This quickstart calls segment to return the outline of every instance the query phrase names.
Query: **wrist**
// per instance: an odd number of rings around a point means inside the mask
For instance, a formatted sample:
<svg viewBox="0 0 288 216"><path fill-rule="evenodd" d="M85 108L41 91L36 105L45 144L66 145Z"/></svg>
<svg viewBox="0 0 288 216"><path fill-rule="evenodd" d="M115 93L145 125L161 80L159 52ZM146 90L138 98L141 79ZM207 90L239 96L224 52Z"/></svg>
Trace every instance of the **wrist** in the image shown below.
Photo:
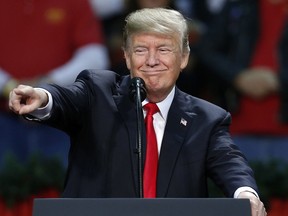
<svg viewBox="0 0 288 216"><path fill-rule="evenodd" d="M45 90L41 88L34 88L34 89L37 93L38 96L39 94L39 98L41 102L41 104L39 108L43 108L46 107L47 103L48 104L49 97Z"/></svg>
<svg viewBox="0 0 288 216"><path fill-rule="evenodd" d="M244 192L239 192L241 193L237 196L240 197L242 196L240 195L244 195L245 197L245 193L247 195L252 195L256 197L254 198L259 198L257 193L255 193L252 191L242 191Z"/></svg>
<svg viewBox="0 0 288 216"><path fill-rule="evenodd" d="M259 198L259 196L257 192L252 188L250 187L245 186L238 188L234 193L234 198L239 198L240 194L242 194L248 192L249 192L258 198Z"/></svg>

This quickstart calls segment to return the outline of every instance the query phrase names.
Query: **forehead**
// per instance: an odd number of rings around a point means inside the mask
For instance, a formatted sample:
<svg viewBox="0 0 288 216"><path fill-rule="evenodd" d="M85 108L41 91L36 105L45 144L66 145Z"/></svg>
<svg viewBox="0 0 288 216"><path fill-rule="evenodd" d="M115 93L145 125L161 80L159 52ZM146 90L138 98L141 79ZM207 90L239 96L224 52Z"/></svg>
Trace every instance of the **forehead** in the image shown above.
<svg viewBox="0 0 288 216"><path fill-rule="evenodd" d="M132 45L139 45L143 44L148 45L165 45L163 44L170 45L175 45L179 42L177 39L176 35L167 35L155 33L138 33L132 35L131 38Z"/></svg>

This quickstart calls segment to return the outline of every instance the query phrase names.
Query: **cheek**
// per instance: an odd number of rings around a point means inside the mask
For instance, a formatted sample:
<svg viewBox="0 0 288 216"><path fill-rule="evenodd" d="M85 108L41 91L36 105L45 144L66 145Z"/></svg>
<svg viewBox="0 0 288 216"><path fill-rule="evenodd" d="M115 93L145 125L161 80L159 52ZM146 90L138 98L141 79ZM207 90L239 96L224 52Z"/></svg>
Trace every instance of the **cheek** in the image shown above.
<svg viewBox="0 0 288 216"><path fill-rule="evenodd" d="M128 55L130 54L126 53L125 58L127 67L129 70L133 70L137 69L142 66L145 62L145 57L138 56L132 55L134 54Z"/></svg>
<svg viewBox="0 0 288 216"><path fill-rule="evenodd" d="M179 70L180 66L180 62L176 60L178 59L175 58L168 58L164 60L163 59L162 63L172 70Z"/></svg>
<svg viewBox="0 0 288 216"><path fill-rule="evenodd" d="M169 78L172 82L173 79L173 81L177 79L181 71L181 67L180 65L181 65L179 61L170 61L169 63L168 61L169 67Z"/></svg>
<svg viewBox="0 0 288 216"><path fill-rule="evenodd" d="M138 69L142 66L145 65L145 59L144 57L140 57L134 58L132 57L130 64L131 62L131 68L134 69Z"/></svg>

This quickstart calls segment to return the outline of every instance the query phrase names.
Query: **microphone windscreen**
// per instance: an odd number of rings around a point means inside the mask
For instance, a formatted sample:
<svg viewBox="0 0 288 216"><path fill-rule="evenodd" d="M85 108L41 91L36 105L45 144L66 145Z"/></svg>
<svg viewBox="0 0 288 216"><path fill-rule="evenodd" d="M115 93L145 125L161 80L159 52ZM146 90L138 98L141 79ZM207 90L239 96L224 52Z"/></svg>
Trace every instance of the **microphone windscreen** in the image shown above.
<svg viewBox="0 0 288 216"><path fill-rule="evenodd" d="M144 101L146 97L146 90L145 83L143 79L139 77L135 77L131 79L130 88L129 87L130 93L129 91L130 95L130 99L134 102L136 102L137 92L137 87L140 92L140 98L142 103L143 99Z"/></svg>

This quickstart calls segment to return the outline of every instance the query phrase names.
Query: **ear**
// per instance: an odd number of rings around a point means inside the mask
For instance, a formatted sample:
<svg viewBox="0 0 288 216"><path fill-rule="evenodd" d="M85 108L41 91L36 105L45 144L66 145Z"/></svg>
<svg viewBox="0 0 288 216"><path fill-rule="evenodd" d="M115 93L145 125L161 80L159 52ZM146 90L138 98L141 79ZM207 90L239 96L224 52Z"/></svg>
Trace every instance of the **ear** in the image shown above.
<svg viewBox="0 0 288 216"><path fill-rule="evenodd" d="M189 53L186 52L182 54L182 56L180 68L183 70L185 68L186 68L187 65L189 60L190 53L188 52Z"/></svg>
<svg viewBox="0 0 288 216"><path fill-rule="evenodd" d="M126 63L127 68L130 70L131 68L131 64L130 55L125 49L124 51L124 55Z"/></svg>

